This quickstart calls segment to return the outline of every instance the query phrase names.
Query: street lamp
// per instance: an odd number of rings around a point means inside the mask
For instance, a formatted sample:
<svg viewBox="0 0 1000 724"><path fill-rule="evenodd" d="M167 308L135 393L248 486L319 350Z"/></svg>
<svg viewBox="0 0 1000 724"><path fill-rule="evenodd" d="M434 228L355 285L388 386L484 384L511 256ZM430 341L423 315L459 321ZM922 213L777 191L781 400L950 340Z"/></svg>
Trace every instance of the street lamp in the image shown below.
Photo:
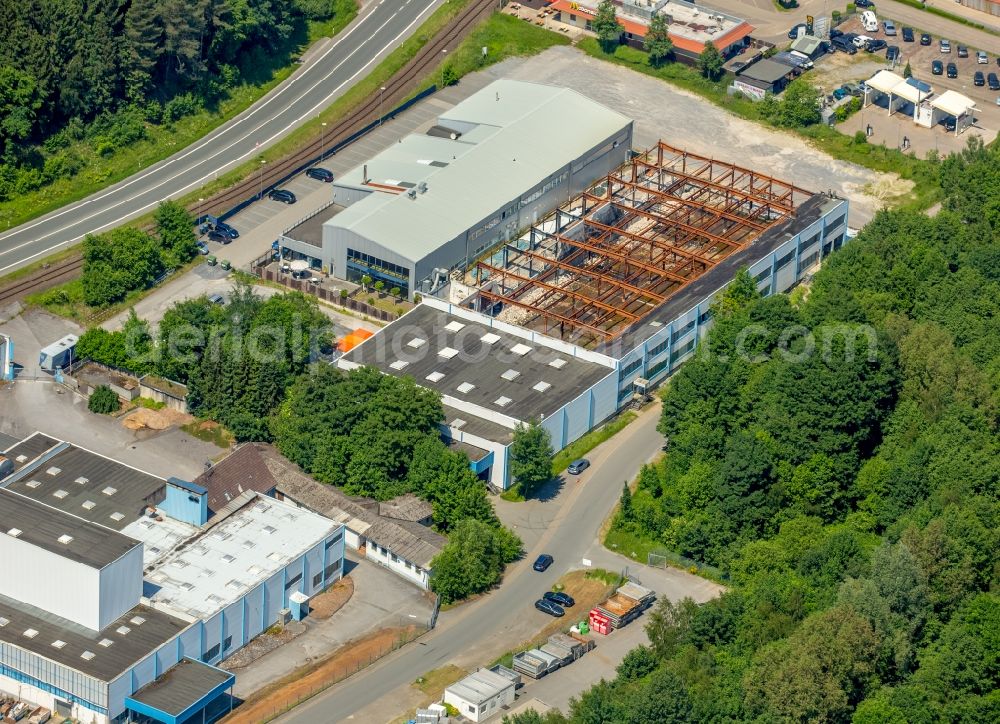
<svg viewBox="0 0 1000 724"><path fill-rule="evenodd" d="M443 62L442 65L442 78L441 87L444 88L445 86L444 79L445 81L445 70L446 66ZM448 51L446 48L442 50L442 54L446 56L446 55Z"/></svg>
<svg viewBox="0 0 1000 724"><path fill-rule="evenodd" d="M322 161L325 148L325 129L328 123L325 122L321 122L321 137L320 160Z"/></svg>
<svg viewBox="0 0 1000 724"><path fill-rule="evenodd" d="M202 198L198 198L198 216L196 220L196 225L200 225L201 221L202 209L202 204L205 200Z"/></svg>
<svg viewBox="0 0 1000 724"><path fill-rule="evenodd" d="M267 161L262 158L260 162L259 183L260 189L259 194L259 198L263 199L263 189L262 182L263 168Z"/></svg>
<svg viewBox="0 0 1000 724"><path fill-rule="evenodd" d="M384 85L380 87L379 106L379 125L381 125L383 116L382 110L383 106L382 104L383 98L383 94L386 89Z"/></svg>

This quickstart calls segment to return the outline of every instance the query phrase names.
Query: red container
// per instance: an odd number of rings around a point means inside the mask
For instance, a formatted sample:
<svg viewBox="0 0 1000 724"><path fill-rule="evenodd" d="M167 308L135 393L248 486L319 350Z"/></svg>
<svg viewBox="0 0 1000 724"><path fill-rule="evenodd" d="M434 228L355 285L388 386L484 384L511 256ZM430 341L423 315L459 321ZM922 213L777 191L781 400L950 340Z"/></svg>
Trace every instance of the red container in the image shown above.
<svg viewBox="0 0 1000 724"><path fill-rule="evenodd" d="M589 615L589 623L591 631L603 635L608 635L612 629L609 618L596 609L592 609Z"/></svg>

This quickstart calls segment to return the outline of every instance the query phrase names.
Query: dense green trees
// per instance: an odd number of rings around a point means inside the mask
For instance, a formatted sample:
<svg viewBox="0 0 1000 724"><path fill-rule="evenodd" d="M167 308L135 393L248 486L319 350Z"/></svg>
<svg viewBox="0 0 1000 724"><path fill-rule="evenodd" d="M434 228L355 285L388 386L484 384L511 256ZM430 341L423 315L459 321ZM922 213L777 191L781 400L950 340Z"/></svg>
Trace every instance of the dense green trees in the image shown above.
<svg viewBox="0 0 1000 724"><path fill-rule="evenodd" d="M719 567L729 580L727 593L707 604L662 601L646 616L650 647L631 653L612 682L602 682L571 703L569 722L642 721L647 704L661 721L852 722L994 722L1000 710L1000 575L995 552L1000 544L1000 228L1000 151L972 141L965 151L940 163L944 209L933 218L905 211L883 211L819 271L807 295L759 299L749 276L741 274L715 309L715 324L697 356L673 377L665 395L660 429L670 440L666 459L645 469L614 527Z"/></svg>
<svg viewBox="0 0 1000 724"><path fill-rule="evenodd" d="M591 27L606 52L611 52L620 42L624 28L617 20L615 4L610 0L601 0L597 6L595 15L591 22Z"/></svg>
<svg viewBox="0 0 1000 724"><path fill-rule="evenodd" d="M699 56L698 63L698 67L703 77L713 81L717 80L722 76L725 60L721 53L712 41L708 41Z"/></svg>
<svg viewBox="0 0 1000 724"><path fill-rule="evenodd" d="M111 388L106 385L99 385L93 391L88 400L88 409L92 412L98 414L109 414L118 410L120 406L120 402L118 396Z"/></svg>
<svg viewBox="0 0 1000 724"><path fill-rule="evenodd" d="M76 172L81 162L69 146L86 138L97 154L104 154L145 137L145 124L170 123L206 105L212 106L239 82L265 80L272 70L288 63L292 47L304 36L305 20L349 11L348 0L85 0L0 1L0 170L0 201Z"/></svg>
<svg viewBox="0 0 1000 724"><path fill-rule="evenodd" d="M673 52L673 46L668 34L668 24L665 17L662 13L655 13L652 18L642 44L648 55L651 65L658 65L669 59Z"/></svg>
<svg viewBox="0 0 1000 724"><path fill-rule="evenodd" d="M82 280L85 304L96 307L105 306L122 300L131 292L149 288L163 272L187 262L197 254L196 239L193 227L194 220L180 204L166 200L160 204L154 216L156 232L151 234L131 226L121 227L102 234L89 234L84 238L83 249L84 263Z"/></svg>
<svg viewBox="0 0 1000 724"><path fill-rule="evenodd" d="M549 433L536 419L526 424L518 424L514 431L510 451L511 475L520 493L526 497L533 495L541 486L552 478L552 470L553 450Z"/></svg>
<svg viewBox="0 0 1000 724"><path fill-rule="evenodd" d="M490 525L474 518L467 518L458 523L449 534L449 542L432 563L433 572L432 589L441 596L442 603L449 603L487 590L498 582L506 565L517 558L521 552L521 542L514 534L504 528Z"/></svg>

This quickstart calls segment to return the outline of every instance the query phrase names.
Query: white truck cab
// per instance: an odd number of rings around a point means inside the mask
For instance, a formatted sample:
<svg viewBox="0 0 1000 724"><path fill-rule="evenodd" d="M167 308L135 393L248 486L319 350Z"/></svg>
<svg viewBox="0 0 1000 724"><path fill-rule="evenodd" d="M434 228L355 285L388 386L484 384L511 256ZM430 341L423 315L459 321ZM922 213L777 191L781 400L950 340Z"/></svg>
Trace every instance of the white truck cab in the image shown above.
<svg viewBox="0 0 1000 724"><path fill-rule="evenodd" d="M867 32L877 32L879 29L879 25L878 20L874 12L870 10L865 10L861 16L861 21L864 28Z"/></svg>

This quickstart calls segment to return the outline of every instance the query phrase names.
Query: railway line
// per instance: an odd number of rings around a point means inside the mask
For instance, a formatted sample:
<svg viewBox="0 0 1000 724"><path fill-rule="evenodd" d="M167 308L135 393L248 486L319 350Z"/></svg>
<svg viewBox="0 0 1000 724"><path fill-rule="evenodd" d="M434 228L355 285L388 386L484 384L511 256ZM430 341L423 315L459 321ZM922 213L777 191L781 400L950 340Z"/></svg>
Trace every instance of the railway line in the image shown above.
<svg viewBox="0 0 1000 724"><path fill-rule="evenodd" d="M278 96L270 96L238 120L242 126L220 130L171 159L85 201L71 205L0 237L0 273L79 241L88 233L97 233L122 224L155 206L161 199L180 194L206 175L222 172L231 162L225 158L246 159L254 154L255 139L264 146L303 118L314 117L326 98L327 103L370 69L382 52L398 45L439 2L424 0L386 0L371 8L359 21L358 27L344 32L308 70L308 74L293 77L286 94L294 98L287 108ZM443 58L443 51L454 49L475 25L499 6L499 0L472 0L422 46L414 57L385 82L385 91L366 98L330 125L322 139L313 139L284 158L268 163L261 176L254 174L198 204L202 212L218 214L256 196L261 183L265 189L303 164L336 146L378 117L382 108L393 108L420 88L418 84L433 71ZM70 278L83 267L78 255L38 270L25 277L0 285L0 304L7 303ZM179 164L184 168L164 174L161 170Z"/></svg>

